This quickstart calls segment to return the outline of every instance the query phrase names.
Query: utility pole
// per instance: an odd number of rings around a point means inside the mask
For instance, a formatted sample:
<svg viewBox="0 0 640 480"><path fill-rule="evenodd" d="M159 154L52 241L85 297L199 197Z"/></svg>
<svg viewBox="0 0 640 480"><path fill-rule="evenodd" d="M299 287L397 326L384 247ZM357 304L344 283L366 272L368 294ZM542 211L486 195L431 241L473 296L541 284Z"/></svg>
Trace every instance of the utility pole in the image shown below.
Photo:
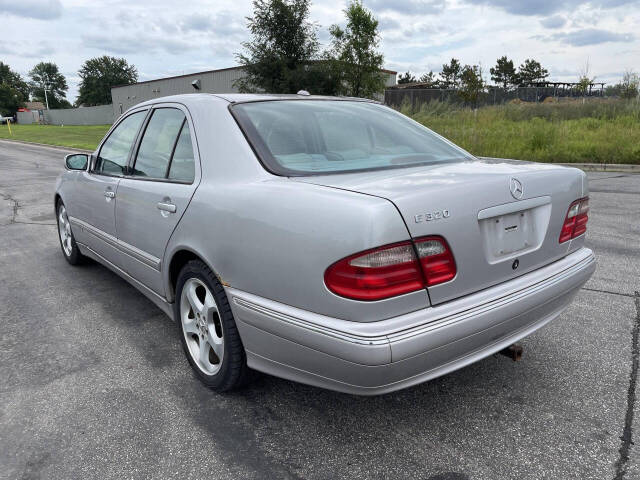
<svg viewBox="0 0 640 480"><path fill-rule="evenodd" d="M47 110L49 110L49 105L48 100L47 91L49 87L48 78L43 76L43 90L44 90L46 106Z"/></svg>

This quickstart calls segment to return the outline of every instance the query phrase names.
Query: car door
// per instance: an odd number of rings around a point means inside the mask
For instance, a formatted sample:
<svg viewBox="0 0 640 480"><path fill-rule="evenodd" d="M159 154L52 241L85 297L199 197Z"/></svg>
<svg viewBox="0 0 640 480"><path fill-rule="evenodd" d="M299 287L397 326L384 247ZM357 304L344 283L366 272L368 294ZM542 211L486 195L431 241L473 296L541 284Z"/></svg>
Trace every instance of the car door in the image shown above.
<svg viewBox="0 0 640 480"><path fill-rule="evenodd" d="M127 256L125 271L161 296L165 294L162 278L162 260L167 243L191 199L200 177L199 162L196 155L197 149L188 113L182 106L172 105L155 106L150 114L131 160L130 175L121 179L118 188L116 208L116 226L119 247Z"/></svg>
<svg viewBox="0 0 640 480"><path fill-rule="evenodd" d="M76 180L73 205L69 206L70 219L76 241L87 246L111 263L121 267L123 258L117 246L115 216L116 197L119 183L126 171L133 147L141 126L148 112L148 108L131 113L123 118L111 131L99 148L88 171L82 171Z"/></svg>

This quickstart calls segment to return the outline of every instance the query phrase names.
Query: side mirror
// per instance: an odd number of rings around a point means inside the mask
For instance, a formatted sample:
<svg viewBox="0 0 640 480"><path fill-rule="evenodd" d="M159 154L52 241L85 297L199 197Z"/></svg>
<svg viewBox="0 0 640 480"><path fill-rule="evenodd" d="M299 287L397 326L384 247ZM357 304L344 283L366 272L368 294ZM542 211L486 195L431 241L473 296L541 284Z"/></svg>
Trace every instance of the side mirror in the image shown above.
<svg viewBox="0 0 640 480"><path fill-rule="evenodd" d="M65 165L67 169L72 170L86 170L88 163L89 156L86 154L70 154L65 157Z"/></svg>

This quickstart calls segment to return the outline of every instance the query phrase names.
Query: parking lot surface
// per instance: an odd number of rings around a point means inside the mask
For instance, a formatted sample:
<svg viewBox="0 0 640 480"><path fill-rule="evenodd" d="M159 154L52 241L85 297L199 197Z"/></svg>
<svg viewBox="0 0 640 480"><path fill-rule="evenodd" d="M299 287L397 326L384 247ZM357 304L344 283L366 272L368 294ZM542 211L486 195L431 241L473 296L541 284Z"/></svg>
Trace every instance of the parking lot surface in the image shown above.
<svg viewBox="0 0 640 480"><path fill-rule="evenodd" d="M56 175L63 169L63 150L0 141L0 479L241 478L374 478L450 480L481 479L640 479L640 442L636 446L639 404L636 398L640 309L640 175L590 172L591 212L586 243L597 254L598 270L570 307L557 320L523 341L524 357L518 364L498 355L419 386L381 397L363 398L322 390L260 374L246 390L221 395L204 388L194 377L184 357L174 323L125 281L96 263L74 269L65 262L59 248L52 201Z"/></svg>

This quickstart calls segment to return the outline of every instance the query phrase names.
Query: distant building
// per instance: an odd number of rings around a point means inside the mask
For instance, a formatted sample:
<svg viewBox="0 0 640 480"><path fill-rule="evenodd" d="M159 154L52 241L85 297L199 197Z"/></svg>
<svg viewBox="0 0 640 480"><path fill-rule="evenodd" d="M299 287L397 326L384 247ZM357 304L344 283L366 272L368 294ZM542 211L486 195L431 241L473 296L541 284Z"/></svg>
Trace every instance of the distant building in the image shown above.
<svg viewBox="0 0 640 480"><path fill-rule="evenodd" d="M44 112L46 107L42 102L34 101L28 101L24 103L24 107L19 108L16 114L17 122L23 124L40 123L44 123Z"/></svg>
<svg viewBox="0 0 640 480"><path fill-rule="evenodd" d="M28 111L34 111L43 110L45 109L45 105L41 102L37 101L32 102L28 101L30 102L25 102L25 109Z"/></svg>
<svg viewBox="0 0 640 480"><path fill-rule="evenodd" d="M244 75L242 66L227 68L140 82L131 85L115 86L111 90L115 118L132 106L151 99L171 95L190 93L237 93L238 89L234 87L234 83ZM389 70L380 70L385 76L385 87L395 85L397 72ZM199 80L200 89L196 90L191 84Z"/></svg>

